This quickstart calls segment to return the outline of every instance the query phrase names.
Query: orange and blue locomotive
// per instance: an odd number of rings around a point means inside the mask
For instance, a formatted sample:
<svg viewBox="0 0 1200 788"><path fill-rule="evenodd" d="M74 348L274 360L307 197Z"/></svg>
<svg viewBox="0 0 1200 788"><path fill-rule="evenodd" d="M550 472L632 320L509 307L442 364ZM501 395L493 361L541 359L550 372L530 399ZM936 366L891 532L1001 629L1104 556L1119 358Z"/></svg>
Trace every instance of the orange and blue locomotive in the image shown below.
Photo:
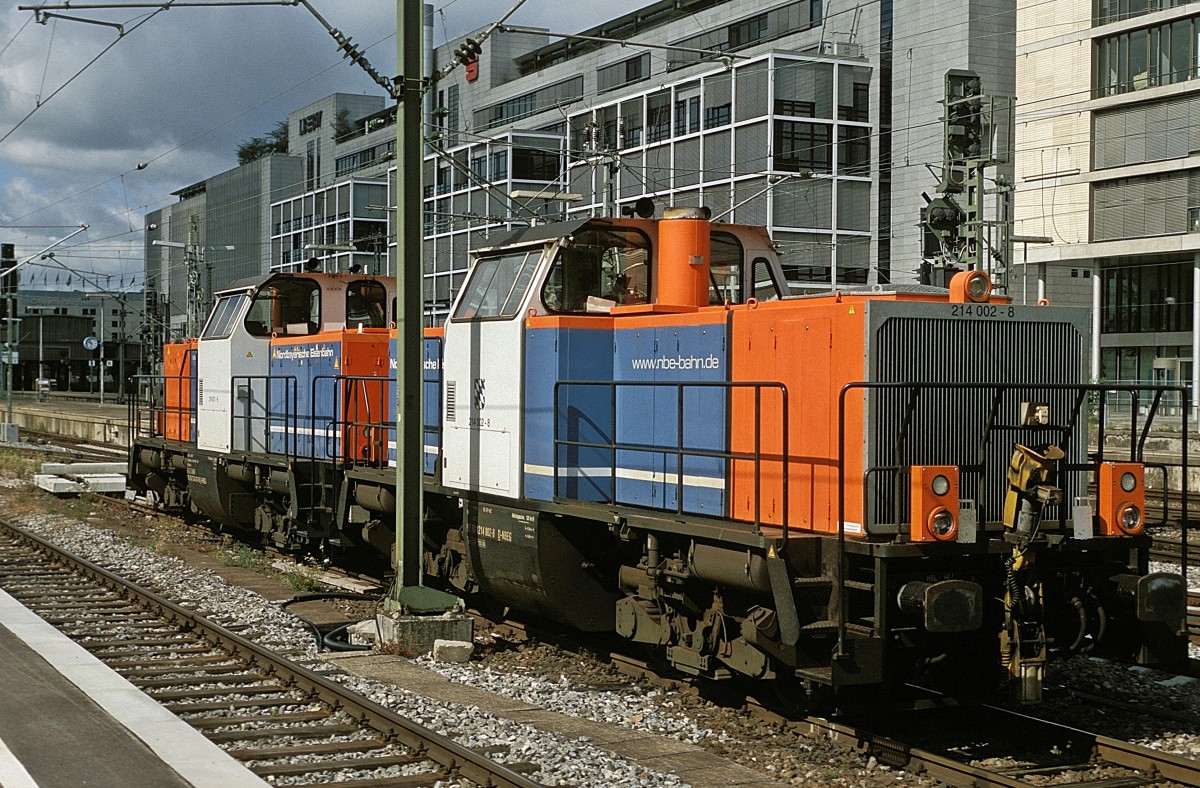
<svg viewBox="0 0 1200 788"><path fill-rule="evenodd" d="M869 695L920 685L957 694L991 690L1005 682L1026 702L1039 699L1045 663L1056 654L1093 653L1164 664L1185 658L1183 576L1149 570L1144 465L1136 447L1118 460L1087 449L1099 387L1085 384L1090 326L1083 310L1020 306L994 293L983 272L960 272L948 289L900 284L791 295L776 251L763 228L710 222L702 209L670 209L662 219L583 219L498 233L479 250L443 328L426 330L424 365L424 565L427 582L471 599L546 617L585 631L613 631L685 673L716 679L744 676L778 681L805 697ZM349 560L387 560L395 537L395 302L389 278L282 272L223 291L198 340L168 348L153 402L137 403L131 478L167 506L199 513L229 528L257 532L283 546L341 554Z"/></svg>

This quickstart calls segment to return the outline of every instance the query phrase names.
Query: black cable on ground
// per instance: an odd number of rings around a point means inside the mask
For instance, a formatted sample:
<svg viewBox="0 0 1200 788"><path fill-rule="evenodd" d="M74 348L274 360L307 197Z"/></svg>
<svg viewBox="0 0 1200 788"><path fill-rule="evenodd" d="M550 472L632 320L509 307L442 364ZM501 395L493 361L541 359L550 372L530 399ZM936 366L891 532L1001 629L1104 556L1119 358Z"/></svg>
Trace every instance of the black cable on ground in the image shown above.
<svg viewBox="0 0 1200 788"><path fill-rule="evenodd" d="M351 592L328 592L324 593L302 594L280 603L280 608L288 612L308 627L314 634L314 640L319 649L338 651L361 651L370 650L372 646L357 645L351 644L346 640L338 640L332 639L337 635L345 633L352 624L343 625L323 635L317 625L295 612L288 610L289 606L299 603L337 599L378 602L380 596Z"/></svg>

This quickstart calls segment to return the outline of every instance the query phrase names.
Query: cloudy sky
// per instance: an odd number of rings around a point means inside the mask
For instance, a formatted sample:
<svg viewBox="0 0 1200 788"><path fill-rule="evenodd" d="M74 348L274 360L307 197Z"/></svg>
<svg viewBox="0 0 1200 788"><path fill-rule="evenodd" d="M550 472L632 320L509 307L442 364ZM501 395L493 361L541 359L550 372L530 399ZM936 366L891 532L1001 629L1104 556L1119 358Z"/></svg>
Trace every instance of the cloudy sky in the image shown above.
<svg viewBox="0 0 1200 788"><path fill-rule="evenodd" d="M59 14L124 25L124 36L116 28L59 18L36 23L33 12L16 10L18 5L42 5L44 0L18 0L0 12L0 240L14 243L21 260L86 224L90 227L55 249L55 261L112 290L141 286L142 215L173 201L172 191L236 166L236 145L268 131L292 110L336 91L381 94L381 90L357 68L342 60L331 37L302 6L175 8L153 14L146 8L85 11L86 0ZM382 74L395 74L395 0L312 0L314 6L331 24L353 39ZM645 4L634 0L528 0L509 21L564 32L578 31ZM434 4L435 44L459 36L499 18L516 0L440 0ZM27 267L22 287L66 286L68 271L38 262ZM78 273L70 287L81 288Z"/></svg>

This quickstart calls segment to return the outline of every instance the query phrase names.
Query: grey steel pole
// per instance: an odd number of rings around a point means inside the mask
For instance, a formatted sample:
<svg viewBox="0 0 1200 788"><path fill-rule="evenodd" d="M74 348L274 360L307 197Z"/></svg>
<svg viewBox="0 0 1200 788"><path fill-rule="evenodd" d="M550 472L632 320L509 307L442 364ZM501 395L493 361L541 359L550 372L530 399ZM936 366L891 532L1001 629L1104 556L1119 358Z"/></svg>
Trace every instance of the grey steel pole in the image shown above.
<svg viewBox="0 0 1200 788"><path fill-rule="evenodd" d="M119 321L120 327L117 335L118 341L118 363L119 367L118 374L118 404L125 404L125 375L126 309L124 298L118 296L119 310Z"/></svg>
<svg viewBox="0 0 1200 788"><path fill-rule="evenodd" d="M7 296L6 327L6 366L5 373L7 408L7 423L13 423L13 351L14 347L13 336L13 330L15 303L14 294L11 289Z"/></svg>
<svg viewBox="0 0 1200 788"><path fill-rule="evenodd" d="M397 112L396 228L397 238L397 374L397 488L396 589L421 586L422 582L422 461L423 443L421 439L422 411L421 382L422 335L421 314L422 284L421 187L423 131L421 121L423 62L422 0L397 0L397 58L401 96Z"/></svg>
<svg viewBox="0 0 1200 788"><path fill-rule="evenodd" d="M100 342L99 349L99 366L98 371L100 402L102 406L105 402L105 334L104 330L105 310L105 300L101 297L100 302L99 337Z"/></svg>
<svg viewBox="0 0 1200 788"><path fill-rule="evenodd" d="M423 368L422 157L424 148L422 118L423 84L423 0L397 0L397 50L399 102L397 113L396 237L397 241L396 300L397 305L396 524L395 557L396 580L384 606L390 610L413 614L442 613L460 606L460 600L453 595L423 585Z"/></svg>

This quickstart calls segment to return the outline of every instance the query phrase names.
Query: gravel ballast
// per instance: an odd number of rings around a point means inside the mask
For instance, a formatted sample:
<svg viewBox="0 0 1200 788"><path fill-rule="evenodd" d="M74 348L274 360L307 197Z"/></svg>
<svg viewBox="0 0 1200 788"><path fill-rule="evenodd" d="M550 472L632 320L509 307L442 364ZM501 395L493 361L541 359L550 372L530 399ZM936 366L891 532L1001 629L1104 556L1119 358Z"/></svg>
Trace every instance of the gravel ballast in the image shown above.
<svg viewBox="0 0 1200 788"><path fill-rule="evenodd" d="M131 544L130 532L91 526L61 515L33 514L18 518L24 526L82 556L187 605L269 648L287 652L315 668L332 671L331 678L469 747L509 747L509 754L497 759L538 764L541 770L530 776L548 785L679 786L688 784L680 775L653 770L581 739L556 735L467 706L436 702L408 690L342 673L341 668L322 661L308 629L291 615L255 593L230 584L214 572L195 568L182 560ZM757 770L765 783L773 780L792 785L937 785L936 780L887 767L828 742L807 740L784 728L715 705L693 695L665 691L621 677L606 666L538 644L512 649L477 649L477 656L465 664L438 663L425 656L414 663L451 681L576 717L692 744ZM1200 716L1200 686L1160 674L1081 658L1054 665L1052 679L1072 688L1138 704L1150 698L1157 707ZM1083 727L1102 718L1105 734L1122 737L1121 718L1129 719L1128 736L1146 745L1192 757L1200 750L1200 722L1168 731L1128 713L1097 714L1093 704L1065 699L1038 708ZM31 494L19 486L0 483L25 499ZM111 518L107 514L91 513L99 523Z"/></svg>

